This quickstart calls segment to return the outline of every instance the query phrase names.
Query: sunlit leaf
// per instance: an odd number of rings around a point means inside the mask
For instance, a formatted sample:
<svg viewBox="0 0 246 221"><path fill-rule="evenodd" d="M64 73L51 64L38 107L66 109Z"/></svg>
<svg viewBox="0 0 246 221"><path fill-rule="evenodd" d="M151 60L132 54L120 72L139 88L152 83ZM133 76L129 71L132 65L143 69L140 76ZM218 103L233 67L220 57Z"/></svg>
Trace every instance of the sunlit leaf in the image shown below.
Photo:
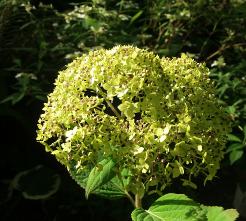
<svg viewBox="0 0 246 221"><path fill-rule="evenodd" d="M86 198L88 198L89 194L94 192L100 188L103 185L110 181L115 175L114 169L115 163L112 159L104 159L94 167L90 173L86 184L85 191Z"/></svg>
<svg viewBox="0 0 246 221"><path fill-rule="evenodd" d="M231 209L225 210L221 207L217 207L203 206L195 202L183 194L178 194L170 193L163 196L158 199L152 204L148 210L144 210L143 208L138 208L133 211L131 215L133 221L235 221L239 214L235 209Z"/></svg>
<svg viewBox="0 0 246 221"><path fill-rule="evenodd" d="M225 210L221 207L207 207L207 215L208 221L234 221L239 216L238 212L234 209L229 209Z"/></svg>
<svg viewBox="0 0 246 221"><path fill-rule="evenodd" d="M158 199L152 204L148 210L145 210L141 208L136 209L133 211L131 216L133 221L180 221L196 221L201 220L201 217L205 218L205 216L204 211L200 208L199 204L196 203L183 194L178 194L170 193L163 196Z"/></svg>

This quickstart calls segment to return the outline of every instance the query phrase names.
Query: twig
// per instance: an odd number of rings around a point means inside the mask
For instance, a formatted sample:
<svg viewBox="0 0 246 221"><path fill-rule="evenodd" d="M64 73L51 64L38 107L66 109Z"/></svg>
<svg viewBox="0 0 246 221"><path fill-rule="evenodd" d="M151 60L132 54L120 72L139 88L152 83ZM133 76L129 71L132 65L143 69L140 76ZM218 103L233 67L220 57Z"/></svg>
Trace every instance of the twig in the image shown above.
<svg viewBox="0 0 246 221"><path fill-rule="evenodd" d="M98 88L100 92L100 95L103 96L104 99L108 105L114 113L119 119L122 118L122 117L115 108L112 104L107 98L105 94L99 86Z"/></svg>
<svg viewBox="0 0 246 221"><path fill-rule="evenodd" d="M216 51L206 58L206 61L210 60L212 58L223 51L229 48L233 47L242 46L246 45L246 43L239 43L235 44L226 46L222 46Z"/></svg>

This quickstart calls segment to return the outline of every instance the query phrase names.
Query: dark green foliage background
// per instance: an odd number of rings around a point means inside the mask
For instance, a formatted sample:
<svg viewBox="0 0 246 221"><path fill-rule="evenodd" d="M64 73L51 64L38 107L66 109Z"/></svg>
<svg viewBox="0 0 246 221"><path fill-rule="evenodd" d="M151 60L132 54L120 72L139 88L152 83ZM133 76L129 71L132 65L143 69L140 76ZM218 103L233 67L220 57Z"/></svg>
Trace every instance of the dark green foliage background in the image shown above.
<svg viewBox="0 0 246 221"><path fill-rule="evenodd" d="M141 48L148 48L161 56L178 56L182 53L187 53L199 62L205 62L211 71L211 77L215 80L219 99L226 108L233 124L233 130L227 146L228 150L217 178L204 187L198 178L199 190L193 190L180 186L178 182L165 191L167 192L186 193L199 202L206 204L223 206L228 209L232 207L237 183L246 191L246 129L242 131L246 124L246 31L246 2L242 0L180 0L168 1L164 0L114 1L103 0L85 1L43 1L13 0L0 0L0 125L1 129L0 162L1 173L0 178L0 220L120 220L130 220L131 205L125 200L110 201L96 196L90 196L89 201L85 199L83 190L70 178L66 170L35 141L37 121L47 94L52 91L54 80L61 69L74 58L85 52L102 47L109 48L118 44L132 44ZM36 167L38 165L43 165L60 177L61 183L55 194L44 199L32 200L24 198L22 194L24 190L16 188L13 184L14 179L19 173ZM151 195L144 203L147 207L156 197ZM78 9L79 3L88 10L82 14ZM43 179L50 179L50 173L46 174ZM37 186L34 180L30 177L30 183Z"/></svg>

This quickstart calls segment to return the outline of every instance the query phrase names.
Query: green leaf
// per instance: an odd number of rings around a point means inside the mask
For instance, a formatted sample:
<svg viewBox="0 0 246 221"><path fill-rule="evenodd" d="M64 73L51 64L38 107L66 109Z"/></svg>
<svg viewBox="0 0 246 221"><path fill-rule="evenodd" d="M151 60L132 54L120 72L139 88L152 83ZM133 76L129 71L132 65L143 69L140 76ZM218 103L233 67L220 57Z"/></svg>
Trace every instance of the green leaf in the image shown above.
<svg viewBox="0 0 246 221"><path fill-rule="evenodd" d="M228 135L228 139L229 141L242 142L242 140L238 137L232 134L228 134L227 137Z"/></svg>
<svg viewBox="0 0 246 221"><path fill-rule="evenodd" d="M244 136L244 142L246 139L246 124L243 128Z"/></svg>
<svg viewBox="0 0 246 221"><path fill-rule="evenodd" d="M123 169L121 173L121 179L117 176L113 177L110 181L99 187L91 193L110 199L118 199L124 197L126 197L126 193L125 190L130 181L130 175L129 170L125 169ZM88 177L91 171L87 170L77 170L74 162L70 162L69 171L69 172L74 180L84 189L86 188Z"/></svg>
<svg viewBox="0 0 246 221"><path fill-rule="evenodd" d="M229 209L225 210L221 207L202 206L190 199L184 194L178 194L170 193L161 197L154 202L148 210L145 210L141 208L138 208L133 211L131 215L133 221L235 221L238 216L239 216L238 212L234 209Z"/></svg>
<svg viewBox="0 0 246 221"><path fill-rule="evenodd" d="M231 165L233 164L243 156L244 151L242 150L234 150L230 152L230 156L229 157Z"/></svg>
<svg viewBox="0 0 246 221"><path fill-rule="evenodd" d="M183 184L181 185L185 186L189 186L195 189L197 189L197 185L189 180L184 179L180 179L183 181Z"/></svg>
<svg viewBox="0 0 246 221"><path fill-rule="evenodd" d="M23 171L17 174L13 181L13 187L18 190L21 191L23 196L28 199L35 200L46 199L48 198L55 193L56 193L59 188L60 184L60 176L50 169L40 165L37 166L29 170Z"/></svg>
<svg viewBox="0 0 246 221"><path fill-rule="evenodd" d="M17 92L12 94L4 99L0 101L0 103L5 103L11 101L12 105L13 105L19 102L24 97L26 92L24 91L19 91L21 92Z"/></svg>
<svg viewBox="0 0 246 221"><path fill-rule="evenodd" d="M231 114L235 114L236 112L236 108L233 106L229 106L226 108L228 113Z"/></svg>
<svg viewBox="0 0 246 221"><path fill-rule="evenodd" d="M170 193L161 197L154 202L148 210L143 210L145 209L139 208L134 210L131 215L133 221L180 221L193 221L206 220L205 213L205 211L200 207L201 206L183 194L178 194Z"/></svg>
<svg viewBox="0 0 246 221"><path fill-rule="evenodd" d="M133 103L126 101L125 102L121 102L123 103L119 105L118 108L121 112L123 112L128 119L130 119L134 118L135 114L135 113L139 112L139 104L137 103Z"/></svg>
<svg viewBox="0 0 246 221"><path fill-rule="evenodd" d="M130 24L131 24L141 16L143 12L143 10L141 10L135 14L131 19Z"/></svg>
<svg viewBox="0 0 246 221"><path fill-rule="evenodd" d="M90 171L88 169L87 171L83 170L78 171L76 167L76 164L74 162L70 162L69 167L68 165L68 170L73 179L84 189L86 188L86 185Z"/></svg>
<svg viewBox="0 0 246 221"><path fill-rule="evenodd" d="M114 177L113 179L99 188L94 192L92 193L111 199L116 199L121 198L126 196L123 185L121 184L119 179L118 177Z"/></svg>
<svg viewBox="0 0 246 221"><path fill-rule="evenodd" d="M228 221L231 220L229 221L233 221L236 220L239 216L239 214L236 209L228 209L224 211L223 210L223 214L226 215L227 219L228 218Z"/></svg>
<svg viewBox="0 0 246 221"><path fill-rule="evenodd" d="M94 192L96 194L107 198L114 199L121 198L126 196L126 187L129 185L130 181L129 170L125 169L123 169L123 171L121 173L121 179L117 176L113 177L110 181L102 186Z"/></svg>
<svg viewBox="0 0 246 221"><path fill-rule="evenodd" d="M90 173L86 184L85 191L86 198L88 198L89 194L94 192L100 188L102 186L111 180L115 175L114 169L115 163L112 159L108 158L110 159L105 159L103 160L92 169Z"/></svg>
<svg viewBox="0 0 246 221"><path fill-rule="evenodd" d="M239 216L238 212L234 209L229 209L225 210L221 207L206 207L207 209L207 217L208 221L234 221Z"/></svg>
<svg viewBox="0 0 246 221"><path fill-rule="evenodd" d="M242 140L240 138L232 134L227 134L227 135L229 141L233 141L240 142L241 144Z"/></svg>
<svg viewBox="0 0 246 221"><path fill-rule="evenodd" d="M94 192L92 193L109 199L118 199L126 196L125 192L114 183L110 181L111 182L109 182L102 186Z"/></svg>
<svg viewBox="0 0 246 221"><path fill-rule="evenodd" d="M226 153L227 153L237 150L243 149L245 145L241 143L234 143L230 145L229 146L226 151Z"/></svg>

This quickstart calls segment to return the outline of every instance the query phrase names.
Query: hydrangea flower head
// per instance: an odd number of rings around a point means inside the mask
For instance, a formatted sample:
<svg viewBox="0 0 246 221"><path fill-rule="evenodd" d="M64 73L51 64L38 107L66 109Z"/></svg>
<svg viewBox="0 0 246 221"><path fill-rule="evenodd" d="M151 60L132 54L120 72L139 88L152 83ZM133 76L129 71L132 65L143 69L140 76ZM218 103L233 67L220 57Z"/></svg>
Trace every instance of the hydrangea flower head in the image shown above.
<svg viewBox="0 0 246 221"><path fill-rule="evenodd" d="M151 186L160 191L178 177L183 179L185 185L196 185L191 182L191 178L203 173L205 180L211 180L216 174L224 154L224 147L229 127L223 110L217 102L213 85L209 77L209 71L203 64L199 64L192 59L184 55L180 58L160 58L151 52L131 46L117 46L109 50L103 49L91 52L78 58L68 65L66 69L60 72L55 84L54 90L48 97L48 101L43 108L44 112L39 119L37 140L46 146L46 150L54 154L59 161L67 167L71 174L80 174L90 170L101 160L109 157L116 162L117 171L128 169L132 185L128 186L130 191L142 185L146 189Z"/></svg>

